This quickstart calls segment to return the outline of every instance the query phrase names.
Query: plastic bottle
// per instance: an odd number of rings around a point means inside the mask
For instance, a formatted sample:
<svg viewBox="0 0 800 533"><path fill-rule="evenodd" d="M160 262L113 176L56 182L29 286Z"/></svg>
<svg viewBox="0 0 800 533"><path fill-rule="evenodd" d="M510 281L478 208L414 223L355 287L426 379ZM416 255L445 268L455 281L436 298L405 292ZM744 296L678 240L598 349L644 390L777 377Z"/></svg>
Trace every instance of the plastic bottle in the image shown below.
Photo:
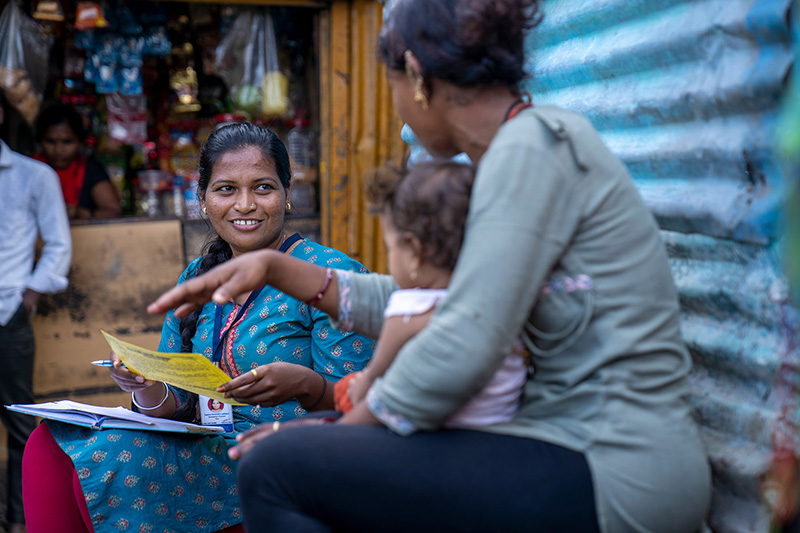
<svg viewBox="0 0 800 533"><path fill-rule="evenodd" d="M169 176L166 172L159 170L144 170L138 172L138 177L140 189L144 194L142 209L144 213L151 217L161 216L163 214L160 199L161 192L169 189Z"/></svg>
<svg viewBox="0 0 800 533"><path fill-rule="evenodd" d="M315 151L314 147L315 140L313 132L309 128L309 121L304 118L296 118L288 123L293 126L289 131L287 137L288 152L294 166L299 169L314 169L316 165Z"/></svg>
<svg viewBox="0 0 800 533"><path fill-rule="evenodd" d="M317 166L315 152L315 139L313 131L309 127L309 121L300 115L288 123L293 126L287 134L287 145L292 167L292 210L297 214L306 215L316 213L316 194L315 183L317 179Z"/></svg>
<svg viewBox="0 0 800 533"><path fill-rule="evenodd" d="M197 173L193 173L186 176L185 198L185 211L187 219L201 219L202 217L200 204L197 192L199 176Z"/></svg>
<svg viewBox="0 0 800 533"><path fill-rule="evenodd" d="M184 192L184 177L181 175L175 175L172 180L173 208L174 215L179 218L184 218L186 214Z"/></svg>

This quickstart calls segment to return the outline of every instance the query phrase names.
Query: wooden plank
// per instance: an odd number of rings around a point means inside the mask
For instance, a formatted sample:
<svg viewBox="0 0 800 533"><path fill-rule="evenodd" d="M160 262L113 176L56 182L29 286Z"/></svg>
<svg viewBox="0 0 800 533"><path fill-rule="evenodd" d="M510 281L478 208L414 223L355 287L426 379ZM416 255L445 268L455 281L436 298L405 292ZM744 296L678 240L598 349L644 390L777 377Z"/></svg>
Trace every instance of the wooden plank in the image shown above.
<svg viewBox="0 0 800 533"><path fill-rule="evenodd" d="M161 293L174 285L185 265L180 220L145 221L72 226L73 258L69 277L70 285L64 293L43 296L39 305L39 313L33 321L36 350L34 366L34 394L37 402L69 398L81 402L108 406L129 405L129 393L122 393L110 377L107 370L90 365L89 361L108 357L110 349L99 329L104 329L123 339L148 348L157 349L163 317L147 315L144 308ZM5 428L0 425L0 461L7 457Z"/></svg>
<svg viewBox="0 0 800 533"><path fill-rule="evenodd" d="M378 157L379 165L384 165L388 162L400 163L393 156L392 146L394 138L399 138L400 130L394 130L395 123L393 119L394 113L391 95L386 78L386 67L378 60L378 78L377 82L378 114L377 128L379 141L378 146ZM379 237L377 244L374 263L374 272L388 273L388 268L385 247ZM377 226L380 232L380 225L378 221Z"/></svg>
<svg viewBox="0 0 800 533"><path fill-rule="evenodd" d="M358 132L355 174L358 182L353 200L358 213L358 230L357 236L362 259L369 269L374 269L373 257L375 250L375 231L372 215L367 214L367 203L364 194L364 178L375 166L375 147L376 143L375 116L376 111L375 100L375 47L373 43L375 29L370 19L371 5L378 2L372 2L368 5L362 0L356 0L353 11L358 21L358 68L360 81L361 100Z"/></svg>
<svg viewBox="0 0 800 533"><path fill-rule="evenodd" d="M332 83L331 56L330 46L331 38L331 20L330 11L326 10L320 13L318 20L318 36L316 45L319 68L320 102L320 133L319 146L320 150L319 173L320 211L322 244L331 245L331 176L330 172L332 159L332 99L330 90Z"/></svg>
<svg viewBox="0 0 800 533"><path fill-rule="evenodd" d="M33 323L36 341L34 392L39 396L65 391L101 389L110 385L107 373L88 364L90 360L107 357L110 348L99 332L103 329L125 340L155 349L159 340L163 317L148 315L145 310L147 304L175 284L185 265L180 220L76 226L72 227L73 259L69 278L71 283L65 292L43 298Z"/></svg>
<svg viewBox="0 0 800 533"><path fill-rule="evenodd" d="M330 8L319 13L319 33L321 132L320 192L323 241L361 261L372 270L386 272L386 259L378 219L367 214L363 188L364 173L390 159L399 165L405 153L405 145L400 138L401 123L394 112L388 87L385 80L385 69L376 56L377 39L382 23L382 6L373 0L336 1Z"/></svg>
<svg viewBox="0 0 800 533"><path fill-rule="evenodd" d="M352 149L348 162L350 185L348 193L348 208L350 215L348 220L347 235L348 249L358 253L358 260L364 262L365 258L359 237L362 227L361 220L363 213L361 200L361 169L360 160L362 156L362 148L361 143L364 133L364 112L366 88L363 73L363 18L360 13L361 0L353 0L350 5L350 37L351 79L350 102L351 116L349 136Z"/></svg>
<svg viewBox="0 0 800 533"><path fill-rule="evenodd" d="M378 2L359 0L359 7L362 30L361 60L365 93L363 99L363 128L360 133L358 165L358 175L359 181L358 192L361 227L361 246L364 260L370 270L376 270L376 254L383 246L377 217L368 213L368 206L364 193L364 178L382 162L379 156L379 123L380 119L379 104L380 95L379 91L380 73L376 52L377 38L381 23L381 10Z"/></svg>
<svg viewBox="0 0 800 533"><path fill-rule="evenodd" d="M351 215L348 202L351 186L348 160L352 152L350 141L351 115L350 102L351 75L350 40L350 11L349 2L335 2L331 8L331 28L329 46L331 53L330 65L331 77L329 88L331 103L330 123L331 127L330 194L329 199L330 245L356 258L358 257L357 251L350 248L348 240L348 231Z"/></svg>

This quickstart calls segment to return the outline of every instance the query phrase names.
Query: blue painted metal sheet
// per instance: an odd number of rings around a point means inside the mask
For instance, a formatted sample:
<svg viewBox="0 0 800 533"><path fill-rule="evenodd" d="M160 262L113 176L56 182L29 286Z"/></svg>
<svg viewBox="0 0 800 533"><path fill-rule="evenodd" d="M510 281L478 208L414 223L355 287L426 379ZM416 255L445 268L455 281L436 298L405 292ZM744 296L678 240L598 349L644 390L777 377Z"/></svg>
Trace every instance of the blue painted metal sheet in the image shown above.
<svg viewBox="0 0 800 533"><path fill-rule="evenodd" d="M534 77L526 85L535 103L559 105L589 117L612 150L628 165L642 196L662 227L681 301L683 335L695 361L691 398L715 476L713 507L708 523L716 531L768 531L769 509L761 482L770 460L775 434L788 427L796 436L797 374L800 358L796 340L798 313L790 298L780 259L780 209L787 191L774 156L774 130L787 75L794 60L787 16L790 0L551 0L543 2L544 22L529 36L529 69Z"/></svg>
<svg viewBox="0 0 800 533"><path fill-rule="evenodd" d="M772 139L778 100L793 57L788 46L791 38L786 19L789 0L709 0L705 1L649 0L554 0L544 3L545 20L530 37L529 68L535 77L528 86L536 102L562 105L587 116L600 131L608 145L624 160L638 181L642 195L664 228L766 244L775 236L781 189L779 174L772 160Z"/></svg>

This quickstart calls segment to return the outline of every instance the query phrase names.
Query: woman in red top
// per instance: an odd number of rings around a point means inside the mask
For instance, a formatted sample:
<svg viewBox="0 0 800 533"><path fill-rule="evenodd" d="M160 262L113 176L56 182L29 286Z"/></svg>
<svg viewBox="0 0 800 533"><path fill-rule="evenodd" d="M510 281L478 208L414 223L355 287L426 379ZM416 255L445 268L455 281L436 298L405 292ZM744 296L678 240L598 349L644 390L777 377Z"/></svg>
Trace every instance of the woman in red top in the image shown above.
<svg viewBox="0 0 800 533"><path fill-rule="evenodd" d="M83 155L82 151L86 135L81 116L71 107L60 102L45 109L37 120L37 137L42 152L33 156L54 168L59 176L70 219L111 218L121 216L121 208L118 195L103 166L94 158Z"/></svg>

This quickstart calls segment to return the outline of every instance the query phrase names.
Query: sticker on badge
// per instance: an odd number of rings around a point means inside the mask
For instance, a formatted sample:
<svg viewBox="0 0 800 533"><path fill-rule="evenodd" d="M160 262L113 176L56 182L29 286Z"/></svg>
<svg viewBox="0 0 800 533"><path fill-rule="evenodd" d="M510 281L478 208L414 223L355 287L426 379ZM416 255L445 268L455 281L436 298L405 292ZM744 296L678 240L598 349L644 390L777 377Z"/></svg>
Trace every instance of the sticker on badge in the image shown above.
<svg viewBox="0 0 800 533"><path fill-rule="evenodd" d="M233 432L233 421L232 406L228 404L223 403L216 399L201 395L199 395L199 403L201 410L201 421L202 425L211 425L220 426L228 433Z"/></svg>

